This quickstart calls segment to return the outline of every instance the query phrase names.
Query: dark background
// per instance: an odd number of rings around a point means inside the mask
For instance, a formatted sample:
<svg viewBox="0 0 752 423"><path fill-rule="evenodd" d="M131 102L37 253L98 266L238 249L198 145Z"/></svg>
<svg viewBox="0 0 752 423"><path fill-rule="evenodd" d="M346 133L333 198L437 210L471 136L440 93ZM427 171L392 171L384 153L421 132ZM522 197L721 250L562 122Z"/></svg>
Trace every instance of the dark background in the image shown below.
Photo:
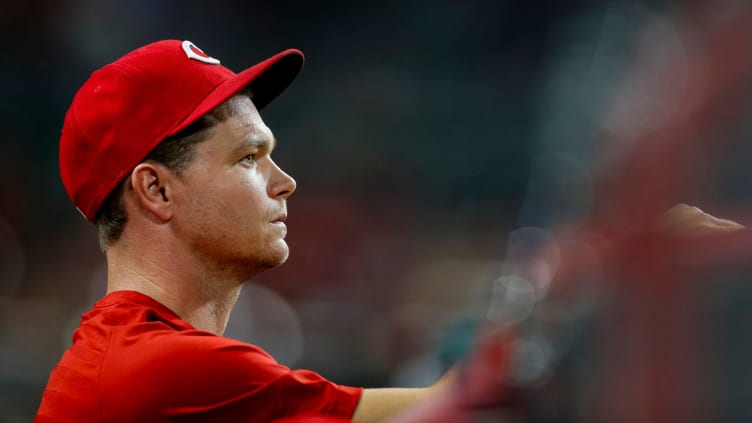
<svg viewBox="0 0 752 423"><path fill-rule="evenodd" d="M143 44L166 38L187 39L237 72L287 47L301 48L307 56L305 68L293 85L261 114L279 141L274 159L299 182L289 205L290 261L247 284L226 335L262 345L287 365L311 368L340 383L359 385L419 385L431 382L441 371L435 351L443 333L456 321L475 315L504 258L508 232L524 226L550 227L587 218L596 199L593 188L599 171L609 164L602 151L620 151L630 138L660 126L666 93L635 89L643 108L632 111L630 122L610 121L603 116L634 55L648 46L686 66L691 46L703 33L672 22L694 6L687 2L538 1L276 1L63 1L4 2L0 20L1 136L0 173L0 421L28 421L35 411L50 370L68 345L79 315L105 292L105 265L93 228L74 210L59 180L57 146L63 117L74 93L92 71ZM738 211L749 201L747 147L737 142L731 152L698 151L703 167L697 167L698 189L689 192L687 201L703 200L722 212ZM681 90L688 68L672 68L669 86ZM717 2L718 21L735 12L734 2ZM746 132L743 115L728 136L743 142Z"/></svg>

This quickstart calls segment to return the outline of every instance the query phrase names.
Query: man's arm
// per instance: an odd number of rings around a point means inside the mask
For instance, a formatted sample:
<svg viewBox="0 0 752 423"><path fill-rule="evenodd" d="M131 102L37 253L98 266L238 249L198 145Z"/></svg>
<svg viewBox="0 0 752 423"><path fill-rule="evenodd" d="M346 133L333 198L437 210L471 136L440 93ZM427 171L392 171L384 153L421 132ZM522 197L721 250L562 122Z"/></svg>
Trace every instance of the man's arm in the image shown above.
<svg viewBox="0 0 752 423"><path fill-rule="evenodd" d="M372 388L363 390L362 395L353 415L352 419L356 422L361 423L368 423L384 421L390 417L430 396L431 388Z"/></svg>
<svg viewBox="0 0 752 423"><path fill-rule="evenodd" d="M458 369L453 368L448 371L434 384L425 388L369 388L363 390L361 397L352 417L353 421L360 423L369 423L382 422L404 410L426 399L433 398L448 388L457 377Z"/></svg>

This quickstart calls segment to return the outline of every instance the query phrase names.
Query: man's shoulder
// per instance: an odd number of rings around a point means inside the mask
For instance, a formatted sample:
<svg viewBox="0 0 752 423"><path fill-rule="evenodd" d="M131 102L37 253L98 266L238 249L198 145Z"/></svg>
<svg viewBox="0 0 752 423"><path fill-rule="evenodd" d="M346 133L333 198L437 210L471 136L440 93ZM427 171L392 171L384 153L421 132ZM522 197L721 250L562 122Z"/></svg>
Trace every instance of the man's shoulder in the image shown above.
<svg viewBox="0 0 752 423"><path fill-rule="evenodd" d="M235 356L240 359L269 360L276 363L272 357L260 347L228 338L206 331L191 329L176 330L168 327L159 322L145 322L140 324L124 327L114 331L110 344L110 359L161 364L167 366L173 365L175 360L197 364L204 360L214 360L218 355L231 362Z"/></svg>
<svg viewBox="0 0 752 423"><path fill-rule="evenodd" d="M150 321L119 327L113 331L103 365L103 372L113 373L124 378L129 378L135 373L147 373L143 376L155 375L159 377L179 378L185 375L197 375L205 371L216 373L225 368L232 369L236 372L246 369L257 370L261 366L281 366L265 351L259 347L205 331L193 329L182 329L178 330L158 321Z"/></svg>
<svg viewBox="0 0 752 423"><path fill-rule="evenodd" d="M247 416L251 409L258 421L268 421L286 414L324 412L350 416L362 392L357 388L339 386L309 370L292 370L280 364L262 349L256 346L198 330L189 330L154 336L144 345L132 345L121 349L119 357L111 356L103 367L103 381L102 392L103 408L118 415L129 417L124 421L142 421L144 416L161 414L175 416L194 413L207 413L218 416L216 421L236 420L239 415Z"/></svg>
<svg viewBox="0 0 752 423"><path fill-rule="evenodd" d="M73 344L52 372L44 397L42 411L51 415L85 416L100 412L107 416L123 415L133 417L122 421L139 421L143 415L131 414L136 412L157 413L170 397L179 403L188 399L200 398L201 390L216 392L228 397L249 388L243 380L269 378L285 369L259 347L195 329L148 307L115 304L96 308L85 314L75 335Z"/></svg>
<svg viewBox="0 0 752 423"><path fill-rule="evenodd" d="M218 404L253 390L289 371L259 347L199 330L169 330L151 322L116 331L102 365L100 379L103 408L122 415L127 415L137 409L139 413L165 412L166 408L175 407ZM154 327L150 330L145 329L143 325ZM142 414L131 416L137 420Z"/></svg>
<svg viewBox="0 0 752 423"><path fill-rule="evenodd" d="M92 310L85 314L74 338L74 349L94 351L99 356L101 381L119 384L124 381L164 377L177 380L187 375L198 376L208 368L215 373L225 367L234 367L236 371L270 366L275 368L280 365L267 353L259 347L197 329L160 303L138 292L126 291L115 291L98 302Z"/></svg>

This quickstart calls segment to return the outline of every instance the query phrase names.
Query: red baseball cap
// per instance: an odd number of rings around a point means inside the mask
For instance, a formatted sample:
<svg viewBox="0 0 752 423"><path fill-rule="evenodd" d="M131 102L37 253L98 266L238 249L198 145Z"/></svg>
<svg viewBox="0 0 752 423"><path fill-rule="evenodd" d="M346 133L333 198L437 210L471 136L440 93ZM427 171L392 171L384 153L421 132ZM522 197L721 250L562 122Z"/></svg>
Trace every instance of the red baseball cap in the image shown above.
<svg viewBox="0 0 752 423"><path fill-rule="evenodd" d="M60 143L59 163L62 181L69 196L77 208L88 220L93 222L101 205L118 184L163 140L177 133L246 87L252 89L254 106L260 110L284 90L295 78L302 68L304 60L303 53L295 49L285 50L237 74L220 64L218 60L206 54L189 41L165 40L150 44L135 50L94 72L77 92L65 117Z"/></svg>

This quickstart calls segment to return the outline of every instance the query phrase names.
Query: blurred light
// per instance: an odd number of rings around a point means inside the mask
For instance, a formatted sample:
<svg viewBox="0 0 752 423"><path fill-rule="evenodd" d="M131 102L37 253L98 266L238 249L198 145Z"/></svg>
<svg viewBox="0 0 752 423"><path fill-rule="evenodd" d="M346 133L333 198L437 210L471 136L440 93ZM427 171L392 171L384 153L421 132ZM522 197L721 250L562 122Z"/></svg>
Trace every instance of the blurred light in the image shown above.
<svg viewBox="0 0 752 423"><path fill-rule="evenodd" d="M681 98L686 92L688 76L688 60L685 45L677 30L667 18L639 4L624 2L609 2L605 9L600 36L588 70L584 75L577 100L581 108L599 125L617 135L633 138L661 128L676 112Z"/></svg>
<svg viewBox="0 0 752 423"><path fill-rule="evenodd" d="M539 337L521 338L514 342L512 348L513 354L510 366L511 372L509 379L512 384L519 386L531 387L538 386L546 382L552 374L551 367L554 356L553 350L549 344L545 339Z"/></svg>
<svg viewBox="0 0 752 423"><path fill-rule="evenodd" d="M517 324L528 318L538 302L545 298L551 282L558 269L560 260L560 253L558 245L552 234L543 229L534 227L523 227L512 231L509 235L506 255L501 276L492 283L491 302L487 314L487 318L497 323L504 324Z"/></svg>
<svg viewBox="0 0 752 423"><path fill-rule="evenodd" d="M577 333L581 329L574 315L568 310L562 307L546 303L537 306L523 331L546 339L550 354L550 361L559 360L569 351L575 341Z"/></svg>
<svg viewBox="0 0 752 423"><path fill-rule="evenodd" d="M532 283L525 279L516 275L506 275L495 280L492 286L492 293L491 302L487 314L488 319L499 324L508 325L518 324L526 319L534 309L537 299L535 289Z"/></svg>
<svg viewBox="0 0 752 423"><path fill-rule="evenodd" d="M538 301L545 296L551 282L558 269L561 258L558 244L553 235L544 229L535 227L521 227L509 233L507 246L506 257L504 268L504 273L521 275L532 283L535 289Z"/></svg>
<svg viewBox="0 0 752 423"><path fill-rule="evenodd" d="M535 309L520 330L546 340L551 361L558 360L568 352L592 316L605 305L611 281L605 278L602 262L596 250L590 244L577 240L561 240L559 244L567 264L552 285L545 299L540 299Z"/></svg>

